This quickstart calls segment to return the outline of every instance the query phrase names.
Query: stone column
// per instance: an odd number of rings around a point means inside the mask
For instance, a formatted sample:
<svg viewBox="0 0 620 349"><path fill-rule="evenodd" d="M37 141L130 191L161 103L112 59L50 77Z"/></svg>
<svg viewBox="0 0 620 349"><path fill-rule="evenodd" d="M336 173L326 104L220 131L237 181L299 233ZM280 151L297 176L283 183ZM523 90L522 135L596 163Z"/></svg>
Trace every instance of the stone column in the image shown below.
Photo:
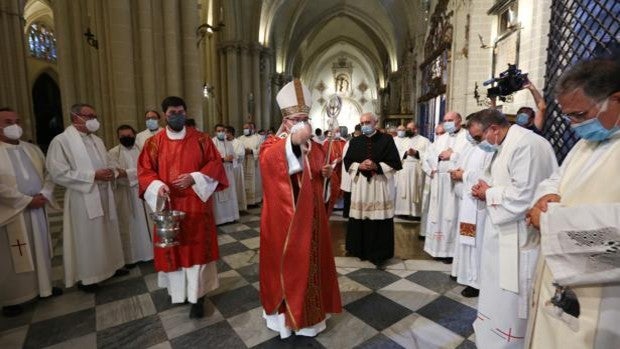
<svg viewBox="0 0 620 349"><path fill-rule="evenodd" d="M30 89L28 85L28 78L26 67L26 51L24 31L24 23L21 18L23 10L22 1L4 0L0 0L0 7L3 11L0 15L0 56L0 101L0 106L4 106L9 107L15 110L20 114L23 124L24 134L23 139L36 139L33 115Z"/></svg>
<svg viewBox="0 0 620 349"><path fill-rule="evenodd" d="M227 115L224 115L224 119L228 124L235 125L241 123L241 116L240 101L242 100L239 95L240 88L239 79L239 53L238 46L234 44L228 44L224 49L226 52L226 63L227 99Z"/></svg>
<svg viewBox="0 0 620 349"><path fill-rule="evenodd" d="M183 53L182 58L183 84L183 94L189 110L187 114L196 120L197 127L204 130L202 86L201 78L203 73L200 56L200 52L195 35L195 31L199 24L199 18L198 5L196 0L180 0L182 24L181 29Z"/></svg>
<svg viewBox="0 0 620 349"><path fill-rule="evenodd" d="M146 109L155 109L159 110L159 103L157 91L155 63L156 59L154 52L159 51L159 48L155 49L154 36L153 6L151 0L138 0L137 5L139 33L139 49L135 51L141 58L137 61L140 63L139 71L140 71L142 98L143 104L139 106L138 115L139 119L138 121L139 129L144 129L142 117Z"/></svg>
<svg viewBox="0 0 620 349"><path fill-rule="evenodd" d="M257 125L262 125L262 105L261 70L260 61L261 51L261 47L258 43L254 43L251 48L252 68L252 84L251 91L254 97L254 121Z"/></svg>
<svg viewBox="0 0 620 349"><path fill-rule="evenodd" d="M182 45L180 31L180 22L181 18L179 12L179 0L167 0L162 2L163 16L163 26L164 36L162 52L165 58L166 95L176 95L182 97L183 92L182 77L183 77L181 51Z"/></svg>

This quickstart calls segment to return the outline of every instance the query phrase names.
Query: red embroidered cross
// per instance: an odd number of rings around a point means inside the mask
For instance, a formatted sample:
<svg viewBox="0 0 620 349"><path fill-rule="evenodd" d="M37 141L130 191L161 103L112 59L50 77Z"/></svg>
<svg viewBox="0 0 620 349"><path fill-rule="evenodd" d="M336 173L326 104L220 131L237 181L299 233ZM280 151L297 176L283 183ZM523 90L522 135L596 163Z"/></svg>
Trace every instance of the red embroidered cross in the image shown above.
<svg viewBox="0 0 620 349"><path fill-rule="evenodd" d="M512 328L510 328L508 329L508 333L504 332L498 328L496 328L496 332L497 331L502 334L506 336L507 343L511 341L511 339L523 339L524 337L513 336L512 333Z"/></svg>
<svg viewBox="0 0 620 349"><path fill-rule="evenodd" d="M16 244L10 245L13 247L17 247L19 250L20 256L23 256L21 249L21 246L25 246L28 244L24 243L20 243L20 241L18 238L16 241Z"/></svg>

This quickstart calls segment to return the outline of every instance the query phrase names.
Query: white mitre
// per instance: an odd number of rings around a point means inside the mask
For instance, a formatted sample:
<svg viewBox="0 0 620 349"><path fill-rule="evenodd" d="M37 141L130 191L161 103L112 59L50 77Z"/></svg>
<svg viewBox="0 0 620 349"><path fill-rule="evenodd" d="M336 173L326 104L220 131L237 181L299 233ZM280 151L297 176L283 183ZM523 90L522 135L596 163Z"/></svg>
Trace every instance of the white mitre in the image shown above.
<svg viewBox="0 0 620 349"><path fill-rule="evenodd" d="M282 115L284 118L293 116L302 113L309 114L312 101L312 96L309 89L301 83L299 79L295 79L287 84L277 93L276 99L281 111Z"/></svg>

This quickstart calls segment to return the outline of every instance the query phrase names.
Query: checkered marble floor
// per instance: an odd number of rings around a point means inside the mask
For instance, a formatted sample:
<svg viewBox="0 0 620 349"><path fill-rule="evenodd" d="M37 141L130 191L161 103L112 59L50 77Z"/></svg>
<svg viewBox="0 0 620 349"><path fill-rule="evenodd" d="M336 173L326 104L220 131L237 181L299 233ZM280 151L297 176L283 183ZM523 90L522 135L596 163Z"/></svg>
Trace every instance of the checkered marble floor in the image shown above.
<svg viewBox="0 0 620 349"><path fill-rule="evenodd" d="M476 316L476 299L465 299L459 294L463 288L450 279L448 273L450 266L434 261L408 260L392 260L386 271L376 270L372 264L349 257L335 257L344 310L328 319L326 330L315 338L293 336L283 341L263 323L258 287L259 208L241 216L239 223L217 227L221 258L218 267L221 287L207 295L205 303L206 316L199 320L188 320L189 305L170 305L166 290L157 287L156 274L150 263L144 263L133 269L128 276L107 280L95 294L84 293L74 288L66 289L63 296L28 303L23 314L16 318L0 318L0 348L215 348L294 348L298 347L329 348L475 348L471 324ZM55 285L62 286L62 259L59 239L62 216L57 214L51 220L56 256L53 261Z"/></svg>

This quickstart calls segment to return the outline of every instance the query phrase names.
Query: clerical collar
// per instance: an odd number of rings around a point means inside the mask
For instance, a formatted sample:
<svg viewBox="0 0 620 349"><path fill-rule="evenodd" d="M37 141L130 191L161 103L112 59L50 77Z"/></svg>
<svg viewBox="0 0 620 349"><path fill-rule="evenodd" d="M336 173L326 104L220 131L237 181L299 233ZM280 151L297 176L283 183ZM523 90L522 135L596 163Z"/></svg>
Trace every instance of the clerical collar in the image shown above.
<svg viewBox="0 0 620 349"><path fill-rule="evenodd" d="M172 139L173 140L179 140L183 139L186 135L186 129L184 126L182 130L177 132L173 130L168 127L166 127L166 131L168 138Z"/></svg>
<svg viewBox="0 0 620 349"><path fill-rule="evenodd" d="M366 135L366 137L371 138L377 134L377 130L375 129L373 133L369 135Z"/></svg>

